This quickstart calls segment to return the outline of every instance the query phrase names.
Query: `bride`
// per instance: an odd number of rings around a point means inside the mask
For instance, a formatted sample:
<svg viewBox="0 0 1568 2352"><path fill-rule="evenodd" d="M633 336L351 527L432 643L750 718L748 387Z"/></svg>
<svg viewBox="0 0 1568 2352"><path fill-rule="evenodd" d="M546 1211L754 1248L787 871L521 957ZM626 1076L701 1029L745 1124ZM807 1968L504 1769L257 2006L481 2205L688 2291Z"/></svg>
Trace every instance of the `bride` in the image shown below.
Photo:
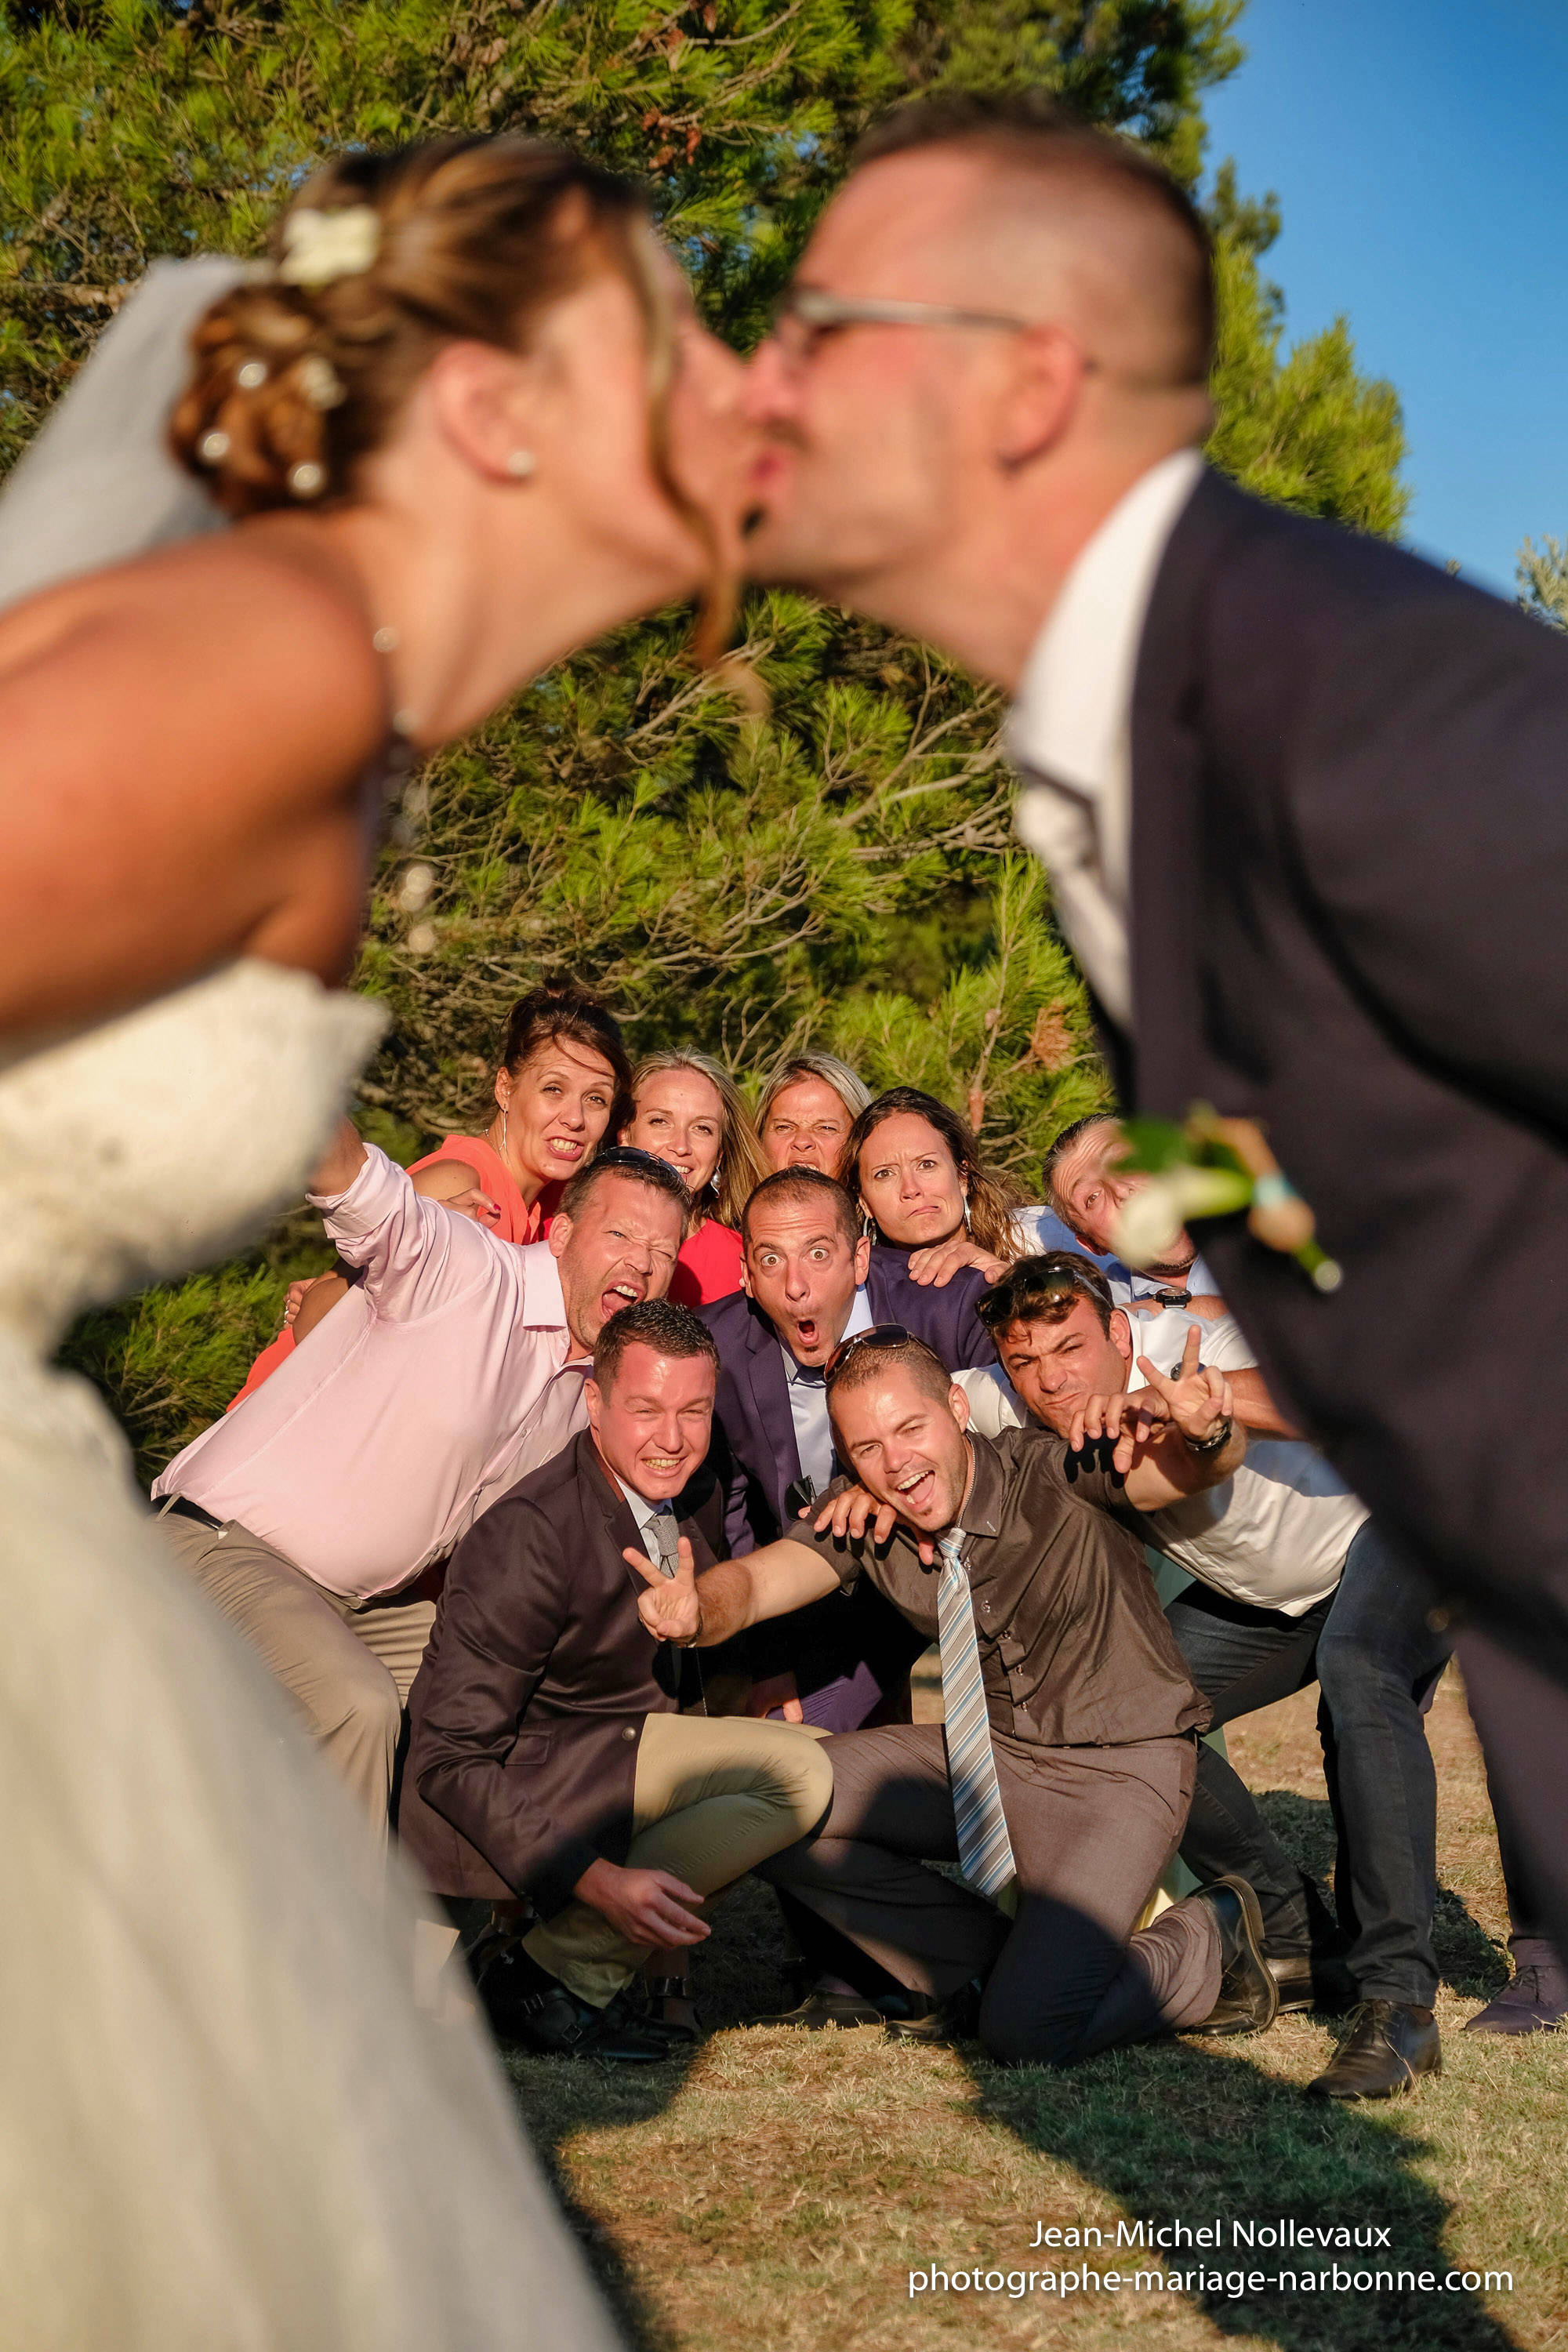
<svg viewBox="0 0 1568 2352"><path fill-rule="evenodd" d="M356 1890L345 1811L266 1675L151 1541L118 1432L84 1386L46 1368L63 1328L84 1305L224 1253L294 1197L380 1027L374 1006L343 993L389 775L478 723L536 671L626 617L704 589L707 637L721 628L749 468L733 359L705 333L629 188L563 151L512 138L453 142L331 163L281 216L269 265L178 264L129 304L0 502L0 595L78 567L0 614L5 920L0 927L0 1549L8 1623L0 1660L7 1932L0 1943L0 2310L7 2346L188 2348L604 2347L613 2336L518 2139L503 2084L475 2033L425 2020L407 1990L412 1918L400 1886L383 1918ZM136 421L168 414L177 474ZM80 576L87 551L124 553L178 541Z"/></svg>

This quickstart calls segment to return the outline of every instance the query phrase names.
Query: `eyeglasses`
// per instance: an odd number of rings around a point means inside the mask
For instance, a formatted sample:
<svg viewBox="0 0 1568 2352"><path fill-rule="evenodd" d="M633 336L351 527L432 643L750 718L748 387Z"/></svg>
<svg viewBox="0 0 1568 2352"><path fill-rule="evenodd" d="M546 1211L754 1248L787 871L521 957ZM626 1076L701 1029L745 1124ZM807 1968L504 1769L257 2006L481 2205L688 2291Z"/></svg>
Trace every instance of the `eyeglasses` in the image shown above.
<svg viewBox="0 0 1568 2352"><path fill-rule="evenodd" d="M1018 317L912 300L841 296L819 288L796 285L786 290L775 310L772 332L784 358L792 367L809 363L825 336L846 326L862 323L977 329L1007 331L1022 331L1034 322Z"/></svg>
<svg viewBox="0 0 1568 2352"><path fill-rule="evenodd" d="M887 1324L875 1327L845 1339L835 1348L825 1367L824 1390L829 1390L855 1350L863 1347L888 1349L910 1343L912 1336L906 1328L896 1324Z"/></svg>

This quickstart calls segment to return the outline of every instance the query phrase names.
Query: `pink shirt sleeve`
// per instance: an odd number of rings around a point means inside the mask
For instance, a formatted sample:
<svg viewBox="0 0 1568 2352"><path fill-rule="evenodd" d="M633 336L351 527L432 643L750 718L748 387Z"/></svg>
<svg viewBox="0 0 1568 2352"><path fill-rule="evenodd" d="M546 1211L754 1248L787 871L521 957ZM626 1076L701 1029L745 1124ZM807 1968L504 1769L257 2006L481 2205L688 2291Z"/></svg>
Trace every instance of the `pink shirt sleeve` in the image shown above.
<svg viewBox="0 0 1568 2352"><path fill-rule="evenodd" d="M405 1172L376 1147L365 1145L366 1160L350 1188L338 1197L307 1196L323 1213L326 1231L344 1262L363 1271L363 1290L379 1314L392 1320L411 1321L445 1307L472 1290L484 1277L489 1241L475 1225L417 1194Z"/></svg>

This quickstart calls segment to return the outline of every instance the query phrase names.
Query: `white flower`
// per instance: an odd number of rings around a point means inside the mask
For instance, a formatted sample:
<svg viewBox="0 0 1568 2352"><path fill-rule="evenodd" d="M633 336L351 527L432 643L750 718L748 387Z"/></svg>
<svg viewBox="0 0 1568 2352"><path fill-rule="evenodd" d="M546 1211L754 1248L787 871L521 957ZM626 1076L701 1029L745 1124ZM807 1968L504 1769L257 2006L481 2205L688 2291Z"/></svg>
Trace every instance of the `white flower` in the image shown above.
<svg viewBox="0 0 1568 2352"><path fill-rule="evenodd" d="M1123 1202L1112 1234L1118 1254L1131 1267L1143 1267L1163 1259L1190 1216L1223 1214L1245 1204L1251 1195L1250 1179L1233 1171L1182 1165L1151 1176Z"/></svg>
<svg viewBox="0 0 1568 2352"><path fill-rule="evenodd" d="M307 207L291 212L284 220L282 231L285 257L276 269L281 282L314 288L367 271L378 255L382 225L374 206L358 205L327 212Z"/></svg>

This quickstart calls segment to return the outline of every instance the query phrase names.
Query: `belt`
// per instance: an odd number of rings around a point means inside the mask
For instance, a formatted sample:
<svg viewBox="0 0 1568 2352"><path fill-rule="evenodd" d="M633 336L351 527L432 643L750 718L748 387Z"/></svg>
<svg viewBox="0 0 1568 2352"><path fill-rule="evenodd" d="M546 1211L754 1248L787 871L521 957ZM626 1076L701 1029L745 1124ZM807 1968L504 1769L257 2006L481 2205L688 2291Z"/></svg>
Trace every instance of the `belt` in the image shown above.
<svg viewBox="0 0 1568 2352"><path fill-rule="evenodd" d="M220 1531L227 1523L213 1515L197 1504L184 1496L177 1496L164 1505L166 1511L186 1517L212 1530Z"/></svg>

